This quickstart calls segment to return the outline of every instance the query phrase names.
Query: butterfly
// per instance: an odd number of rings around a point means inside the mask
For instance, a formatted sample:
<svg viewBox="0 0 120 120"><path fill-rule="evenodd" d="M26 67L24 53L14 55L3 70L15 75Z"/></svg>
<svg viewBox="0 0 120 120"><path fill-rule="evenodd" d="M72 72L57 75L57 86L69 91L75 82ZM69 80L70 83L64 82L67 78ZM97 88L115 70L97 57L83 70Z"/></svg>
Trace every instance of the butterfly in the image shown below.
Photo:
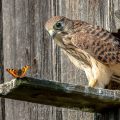
<svg viewBox="0 0 120 120"><path fill-rule="evenodd" d="M27 70L31 67L27 65L25 66L21 69L16 70L18 69L7 69L5 70L13 76L13 77L17 78L21 78L25 77Z"/></svg>

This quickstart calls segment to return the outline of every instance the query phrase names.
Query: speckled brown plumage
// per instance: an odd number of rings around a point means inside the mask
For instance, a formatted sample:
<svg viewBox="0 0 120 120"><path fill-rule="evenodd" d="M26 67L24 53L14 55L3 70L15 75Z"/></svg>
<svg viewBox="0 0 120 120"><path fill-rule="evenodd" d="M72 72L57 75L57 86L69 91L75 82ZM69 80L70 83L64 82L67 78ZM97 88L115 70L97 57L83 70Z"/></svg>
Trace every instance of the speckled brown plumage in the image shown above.
<svg viewBox="0 0 120 120"><path fill-rule="evenodd" d="M94 27L87 24L88 25L84 25L84 23L81 28L80 26L79 32L75 33L71 40L71 41L75 46L80 48L86 51L91 55L101 62L103 62L105 64L111 64L120 63L120 58L119 60L120 52L119 42L118 38L115 38L112 34L97 26L98 27ZM87 45L87 50L86 48Z"/></svg>
<svg viewBox="0 0 120 120"><path fill-rule="evenodd" d="M120 72L119 72L115 70L116 65L117 65L117 69L120 71L120 39L117 37L116 37L111 33L98 26L94 26L83 21L77 20L71 20L65 17L57 16L55 16L50 19L47 22L45 26L47 30L51 35L56 42L66 53L72 62L78 67L82 69L86 72L87 77L89 81L89 85L92 87L96 86L100 87L104 87L107 83L108 84L113 74L117 74L117 76ZM100 77L101 74L105 74L105 77ZM99 84L100 79L108 79L106 80L102 80L101 84L100 82ZM54 32L54 38L52 35ZM95 74L99 74L100 75L95 75Z"/></svg>

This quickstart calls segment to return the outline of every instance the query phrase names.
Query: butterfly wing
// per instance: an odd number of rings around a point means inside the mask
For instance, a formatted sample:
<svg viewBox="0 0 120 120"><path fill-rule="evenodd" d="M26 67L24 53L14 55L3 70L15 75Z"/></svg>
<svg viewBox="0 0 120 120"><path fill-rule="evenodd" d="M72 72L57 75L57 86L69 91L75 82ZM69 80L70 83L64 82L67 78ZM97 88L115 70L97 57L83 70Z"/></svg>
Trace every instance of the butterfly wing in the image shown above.
<svg viewBox="0 0 120 120"><path fill-rule="evenodd" d="M17 75L18 71L18 70L11 69L7 69L5 70L13 76L13 77L18 78L19 78L18 73Z"/></svg>
<svg viewBox="0 0 120 120"><path fill-rule="evenodd" d="M19 77L21 78L25 76L27 71L27 70L31 67L27 65L25 66L21 69L22 71L22 73Z"/></svg>
<svg viewBox="0 0 120 120"><path fill-rule="evenodd" d="M6 71L10 73L13 77L18 78L23 78L26 74L27 70L31 67L27 65L25 66L21 69L20 70L10 69L6 69Z"/></svg>

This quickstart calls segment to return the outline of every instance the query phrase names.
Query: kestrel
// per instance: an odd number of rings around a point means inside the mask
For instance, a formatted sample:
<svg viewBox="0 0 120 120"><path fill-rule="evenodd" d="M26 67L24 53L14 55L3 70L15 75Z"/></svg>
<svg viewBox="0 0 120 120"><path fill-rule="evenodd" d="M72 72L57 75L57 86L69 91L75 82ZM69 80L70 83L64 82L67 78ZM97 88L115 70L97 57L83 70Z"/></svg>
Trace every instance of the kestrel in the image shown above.
<svg viewBox="0 0 120 120"><path fill-rule="evenodd" d="M96 87L103 88L110 82L111 78L119 78L120 74L120 38L116 37L111 33L98 26L94 26L86 22L78 20L72 20L67 18L63 16L55 16L51 18L46 22L45 27L46 29L59 47L62 48L65 53L69 58L74 65L83 70L84 70L88 80L88 86L92 87Z"/></svg>

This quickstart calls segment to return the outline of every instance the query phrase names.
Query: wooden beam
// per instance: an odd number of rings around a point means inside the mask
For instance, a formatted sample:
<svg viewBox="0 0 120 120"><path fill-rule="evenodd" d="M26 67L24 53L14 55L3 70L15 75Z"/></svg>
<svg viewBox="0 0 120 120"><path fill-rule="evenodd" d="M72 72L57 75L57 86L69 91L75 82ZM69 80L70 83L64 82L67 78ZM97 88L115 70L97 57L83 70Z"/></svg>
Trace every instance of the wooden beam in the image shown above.
<svg viewBox="0 0 120 120"><path fill-rule="evenodd" d="M41 80L33 78L27 77L20 79L14 79L10 81L0 85L0 95L1 97L13 99L18 100L28 101L30 102L43 104L56 106L60 107L64 107L76 109L81 109L85 111L90 111L95 112L93 111L102 112L108 109L114 110L112 109L120 106L120 91L116 90L98 89L91 88L86 86L74 85L65 83L61 83L47 80Z"/></svg>

